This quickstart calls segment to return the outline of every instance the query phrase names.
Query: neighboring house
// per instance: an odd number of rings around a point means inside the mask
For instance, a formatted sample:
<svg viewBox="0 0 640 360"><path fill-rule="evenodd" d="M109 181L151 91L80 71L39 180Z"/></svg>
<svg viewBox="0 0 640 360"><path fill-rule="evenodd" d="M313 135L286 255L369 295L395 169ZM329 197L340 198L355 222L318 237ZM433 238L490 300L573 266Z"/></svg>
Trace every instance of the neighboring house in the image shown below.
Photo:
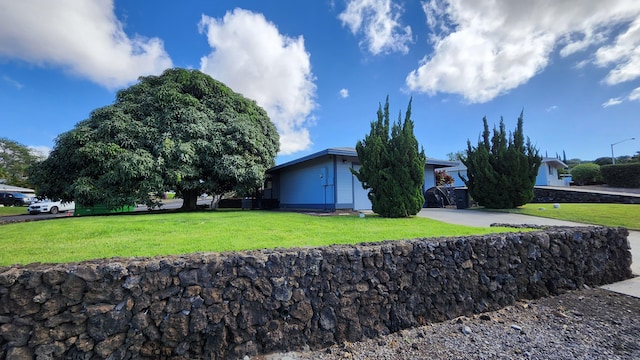
<svg viewBox="0 0 640 360"><path fill-rule="evenodd" d="M442 170L446 171L446 173L453 177L456 181L451 185L454 187L464 187L465 185L460 176L467 178L467 167L458 162L456 162L458 165L441 169Z"/></svg>
<svg viewBox="0 0 640 360"><path fill-rule="evenodd" d="M564 179L559 179L558 170L568 167L563 162L555 158L543 158L537 174L535 186L569 186L569 183ZM460 175L467 179L467 168L459 162L457 166L442 169L444 170L455 179L454 187L461 187L465 186L464 182L460 179Z"/></svg>
<svg viewBox="0 0 640 360"><path fill-rule="evenodd" d="M536 186L568 186L569 184L565 182L565 180L559 177L558 170L563 169L569 167L563 162L555 158L543 158L536 180Z"/></svg>
<svg viewBox="0 0 640 360"><path fill-rule="evenodd" d="M372 206L368 197L359 180L350 172L350 168L359 169L360 166L356 149L347 147L327 149L274 167L267 171L268 178L265 184L263 199L268 200L277 200L281 209L313 209L326 211L345 210L370 210ZM456 165L456 162L432 159L426 160L424 190L435 186L435 169Z"/></svg>

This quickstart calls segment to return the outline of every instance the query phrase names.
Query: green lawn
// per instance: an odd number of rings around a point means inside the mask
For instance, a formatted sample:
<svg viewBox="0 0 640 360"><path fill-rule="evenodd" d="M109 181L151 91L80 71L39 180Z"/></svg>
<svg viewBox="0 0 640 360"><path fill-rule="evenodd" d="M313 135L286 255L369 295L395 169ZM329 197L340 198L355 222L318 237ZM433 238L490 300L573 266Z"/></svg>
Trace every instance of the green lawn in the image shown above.
<svg viewBox="0 0 640 360"><path fill-rule="evenodd" d="M5 216L20 215L27 214L27 207L25 206L3 206L5 207L0 207L0 218L1 216Z"/></svg>
<svg viewBox="0 0 640 360"><path fill-rule="evenodd" d="M531 215L590 224L614 227L624 227L633 230L640 230L640 205L636 204L585 204L563 203L557 209L553 207L553 204L543 204L531 203L516 209L502 210L497 210L507 212ZM539 209L544 207L544 211Z"/></svg>
<svg viewBox="0 0 640 360"><path fill-rule="evenodd" d="M425 237L458 236L502 232L515 230L502 228L479 228L447 224L424 218L388 219L372 216L361 218L353 215L331 216L314 216L296 213L257 211L209 211L205 212L62 218L58 219L24 223L1 225L0 265L39 262L53 263L70 262L99 258L164 255L197 252L216 252L255 249L318 246Z"/></svg>

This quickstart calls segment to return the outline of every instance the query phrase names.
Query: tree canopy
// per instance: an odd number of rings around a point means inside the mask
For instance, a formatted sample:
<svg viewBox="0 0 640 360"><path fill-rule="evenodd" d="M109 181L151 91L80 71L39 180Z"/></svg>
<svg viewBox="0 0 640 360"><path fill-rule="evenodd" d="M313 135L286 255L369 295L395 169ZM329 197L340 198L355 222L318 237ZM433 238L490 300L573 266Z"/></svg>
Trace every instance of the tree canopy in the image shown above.
<svg viewBox="0 0 640 360"><path fill-rule="evenodd" d="M418 143L414 135L414 124L411 118L411 100L409 103L403 123L399 113L397 122L392 125L390 133L389 101L387 96L384 110L380 104L377 114L377 121L371 122L371 129L369 134L365 136L364 140L357 142L356 149L361 166L358 171L351 169L352 173L360 180L364 189L368 189L368 197L372 203L372 211L384 217L407 217L416 214L421 208L424 202L422 191L426 158L423 150L419 150Z"/></svg>
<svg viewBox="0 0 640 360"><path fill-rule="evenodd" d="M87 206L99 204L113 208L140 203L152 206L157 204L156 198L164 191L175 190L184 200L183 208L190 209L195 208L198 195L203 193L218 194L234 191L241 195L250 194L263 183L265 170L272 166L279 147L279 137L276 129L264 110L252 100L245 98L222 83L199 71L175 68L166 70L162 75L141 77L138 83L118 92L114 104L94 110L88 119L80 122L70 131L60 135L50 156L31 171L39 196L72 200Z"/></svg>
<svg viewBox="0 0 640 360"><path fill-rule="evenodd" d="M523 132L523 112L518 119L516 130L507 137L502 117L498 129L494 128L491 138L486 117L483 118L484 130L477 146L472 148L471 142L467 141L466 155L460 160L467 168L467 178L461 177L468 188L470 194L479 204L488 208L513 208L528 203L534 196L533 190L542 158L539 155L539 151L533 146L527 137L526 144Z"/></svg>
<svg viewBox="0 0 640 360"><path fill-rule="evenodd" d="M10 185L22 187L30 187L31 185L28 179L28 170L30 166L36 163L40 159L28 147L17 142L6 138L0 138L0 181Z"/></svg>

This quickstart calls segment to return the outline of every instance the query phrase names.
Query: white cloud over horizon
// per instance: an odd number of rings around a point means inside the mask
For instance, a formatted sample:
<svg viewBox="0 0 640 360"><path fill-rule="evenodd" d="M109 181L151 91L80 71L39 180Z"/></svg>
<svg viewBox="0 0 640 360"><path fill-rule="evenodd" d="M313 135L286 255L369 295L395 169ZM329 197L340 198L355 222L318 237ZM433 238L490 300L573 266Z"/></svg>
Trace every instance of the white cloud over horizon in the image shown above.
<svg viewBox="0 0 640 360"><path fill-rule="evenodd" d="M310 54L306 51L303 37L291 37L280 34L278 28L261 14L241 9L236 9L226 13L222 20L203 15L199 25L200 32L206 34L208 42L212 49L211 53L201 58L201 70L226 84L234 90L255 101L266 110L269 116L276 126L280 135L280 155L286 155L307 149L312 145L308 128L313 124L312 112L317 106L314 99L316 95L316 87L311 69Z"/></svg>
<svg viewBox="0 0 640 360"><path fill-rule="evenodd" d="M340 97L344 99L345 98L349 97L349 93L348 89L344 88L339 91L339 93Z"/></svg>
<svg viewBox="0 0 640 360"><path fill-rule="evenodd" d="M354 36L363 32L364 39L360 43L361 46L366 47L368 51L374 55L384 53L399 52L405 54L409 51L408 43L412 42L412 31L410 26L402 26L399 21L400 15L403 10L399 5L395 4L390 0L349 0L346 9L337 16L341 21L343 26L348 26Z"/></svg>
<svg viewBox="0 0 640 360"><path fill-rule="evenodd" d="M147 38L140 35L129 36L125 32L122 23L115 17L113 0L96 0L92 1L74 0L49 1L45 0L0 0L0 57L19 60L42 67L59 67L72 75L87 79L104 87L112 89L128 85L144 75L158 74L167 68L172 67L172 62L165 50L163 42L158 38Z"/></svg>
<svg viewBox="0 0 640 360"><path fill-rule="evenodd" d="M604 2L597 0L583 0L578 7L574 1L563 0L538 2L522 0L497 0L490 2L481 2L470 0L430 0L422 3L430 31L429 38L434 50L432 54L423 58L416 69L409 73L405 81L408 89L433 95L437 93L447 93L460 94L468 103L485 103L524 84L547 67L555 50L563 57L579 54L587 58L577 62L583 67L590 63L610 70L603 82L612 85L640 78L640 2L632 0L615 0Z"/></svg>

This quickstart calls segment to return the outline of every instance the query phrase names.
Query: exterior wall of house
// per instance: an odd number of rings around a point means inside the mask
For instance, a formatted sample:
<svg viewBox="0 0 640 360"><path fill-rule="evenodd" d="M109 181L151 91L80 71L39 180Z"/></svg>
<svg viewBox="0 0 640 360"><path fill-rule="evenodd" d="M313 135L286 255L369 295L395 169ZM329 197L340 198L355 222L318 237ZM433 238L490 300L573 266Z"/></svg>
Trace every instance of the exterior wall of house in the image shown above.
<svg viewBox="0 0 640 360"><path fill-rule="evenodd" d="M424 176L423 188L423 192L430 188L434 187L436 184L434 169L434 166L430 165L426 165L425 167Z"/></svg>
<svg viewBox="0 0 640 360"><path fill-rule="evenodd" d="M280 208L332 210L340 209L371 210L371 204L367 197L366 192L357 178L351 174L350 168L360 168L356 158L328 155L324 157L311 160L282 169L272 174L271 188L265 188L264 199L278 199L280 203ZM356 206L354 199L359 199Z"/></svg>
<svg viewBox="0 0 640 360"><path fill-rule="evenodd" d="M549 164L547 163L542 163L540 166L536 179L536 181L535 185L538 186L545 186L549 185L548 182L549 178L548 174L549 170Z"/></svg>
<svg viewBox="0 0 640 360"><path fill-rule="evenodd" d="M455 179L455 182L451 185L454 187L464 187L465 185L460 176L467 178L467 173L466 169L462 169L450 170L446 168L444 170L451 176Z"/></svg>
<svg viewBox="0 0 640 360"><path fill-rule="evenodd" d="M312 209L331 210L335 208L335 166L333 156L327 156L308 161L280 170L277 175L278 179L277 182L280 205L280 208Z"/></svg>
<svg viewBox="0 0 640 360"><path fill-rule="evenodd" d="M543 162L540 167L536 179L535 186L568 186L568 182L563 179L558 179L558 169L550 165L549 163ZM464 182L460 179L460 175L467 178L467 173L466 169L456 168L445 168L444 170L451 176L455 179L453 186L456 187L463 187L465 186Z"/></svg>
<svg viewBox="0 0 640 360"><path fill-rule="evenodd" d="M347 209L352 210L372 210L372 205L367 195L368 191L362 188L362 183L351 173L350 168L359 169L360 165L357 156L338 153L324 155L320 153L313 157L275 169L270 174L270 178L265 183L263 198L267 200L278 200L280 209L314 209L328 211ZM425 166L423 190L435 186L435 179L434 168L443 164L429 164Z"/></svg>
<svg viewBox="0 0 640 360"><path fill-rule="evenodd" d="M536 180L535 186L566 186L564 179L558 179L558 169L547 162L543 162L540 166Z"/></svg>

